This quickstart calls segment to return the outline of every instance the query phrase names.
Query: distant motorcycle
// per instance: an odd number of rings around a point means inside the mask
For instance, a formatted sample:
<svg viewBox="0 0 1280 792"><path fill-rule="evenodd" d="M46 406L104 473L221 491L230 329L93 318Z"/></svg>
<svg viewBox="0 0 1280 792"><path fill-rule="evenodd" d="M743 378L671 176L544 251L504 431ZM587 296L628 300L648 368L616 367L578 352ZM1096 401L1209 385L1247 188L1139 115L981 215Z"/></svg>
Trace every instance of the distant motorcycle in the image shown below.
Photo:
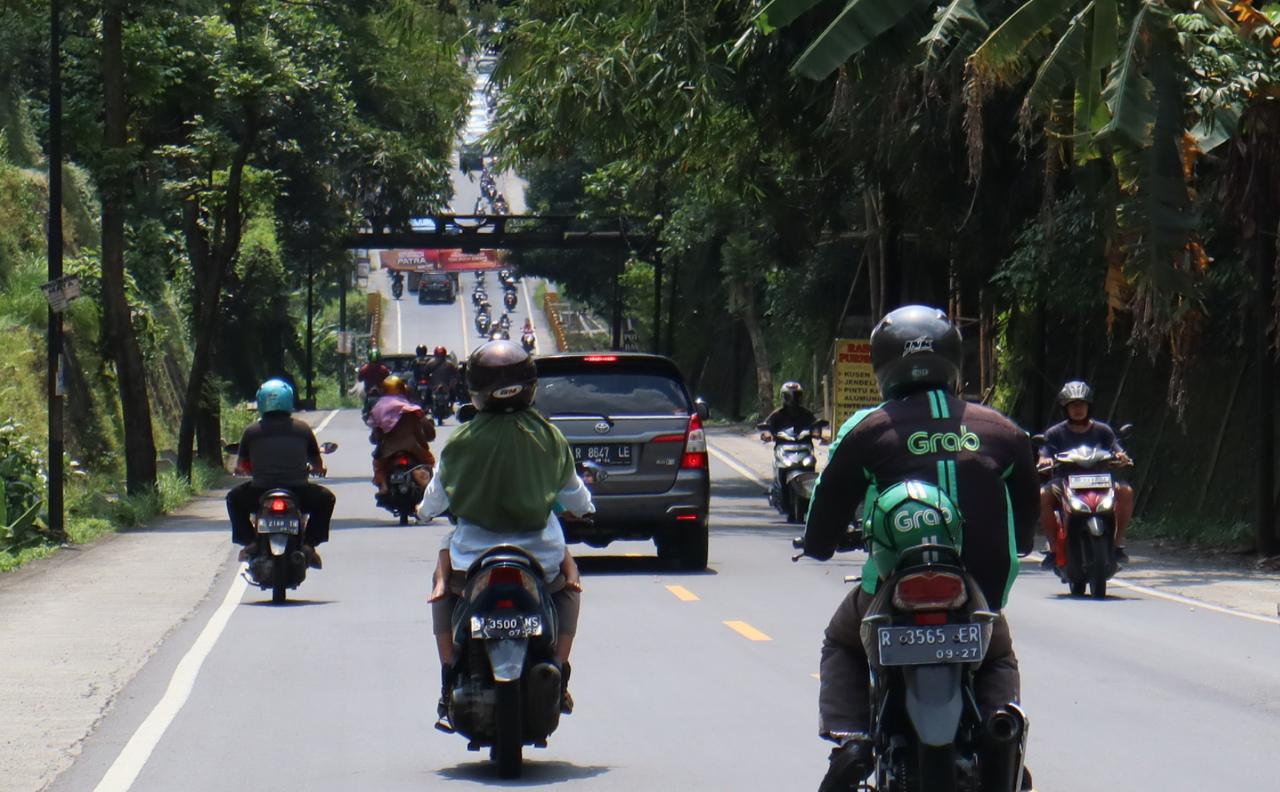
<svg viewBox="0 0 1280 792"><path fill-rule="evenodd" d="M556 609L537 561L515 546L499 546L485 553L470 567L453 621L456 682L449 699L449 720L454 731L468 738L472 749L488 747L502 777L513 778L521 776L524 745L543 747L560 722L563 677L554 659L557 631Z"/></svg>
<svg viewBox="0 0 1280 792"><path fill-rule="evenodd" d="M1051 527L1051 544L1054 551L1056 575L1067 585L1072 596L1083 596L1087 590L1094 599L1105 599L1108 580L1119 571L1115 548L1115 508L1116 490L1113 472L1130 466L1106 449L1082 446L1056 454L1050 466L1041 469L1042 476L1050 480L1058 502L1055 525ZM1127 435L1131 427L1127 425L1120 430L1122 436ZM1044 437L1037 435L1034 439L1042 441Z"/></svg>
<svg viewBox="0 0 1280 792"><path fill-rule="evenodd" d="M829 423L825 420L821 420L806 428L792 427L774 433L773 481L769 494L770 504L787 518L787 522L802 523L808 507L808 495L812 490L812 481L817 478L814 445L816 437ZM766 423L760 423L757 428L763 431L770 429Z"/></svg>
<svg viewBox="0 0 1280 792"><path fill-rule="evenodd" d="M387 463L387 494L376 496L377 505L388 510L397 517L400 525L407 525L410 518L417 518L417 506L423 499L426 483L421 480L429 477L430 468L412 454L401 452L390 459ZM424 470L429 474L424 476Z"/></svg>
<svg viewBox="0 0 1280 792"><path fill-rule="evenodd" d="M271 589L273 604L286 603L287 591L300 585L306 577L308 564L302 548L308 516L302 512L294 494L284 487L265 491L260 499L258 508L251 518L257 537L258 553L249 559L246 580L264 590ZM325 442L320 449L323 454L332 454L337 448L337 443ZM239 443L225 446L227 453L238 453Z"/></svg>
<svg viewBox="0 0 1280 792"><path fill-rule="evenodd" d="M435 388L432 394L432 413L438 425L443 425L445 420L453 415L453 401L448 389L443 384Z"/></svg>
<svg viewBox="0 0 1280 792"><path fill-rule="evenodd" d="M392 281L391 289L394 299L398 300L402 298L404 288L403 281L398 278Z"/></svg>
<svg viewBox="0 0 1280 792"><path fill-rule="evenodd" d="M490 331L491 321L489 315L486 313L481 313L476 316L475 325L477 330L480 335L488 335Z"/></svg>
<svg viewBox="0 0 1280 792"><path fill-rule="evenodd" d="M478 307L487 300L487 293L482 289L477 289L473 291L472 298L473 306Z"/></svg>
<svg viewBox="0 0 1280 792"><path fill-rule="evenodd" d="M517 303L517 296L514 290L506 290L503 297L504 305L509 312L515 310Z"/></svg>
<svg viewBox="0 0 1280 792"><path fill-rule="evenodd" d="M524 332L521 337L521 343L522 347L526 352L533 353L536 348L536 335L532 332Z"/></svg>
<svg viewBox="0 0 1280 792"><path fill-rule="evenodd" d="M498 320L498 324L502 329L507 330L510 328L511 322L509 315L507 313L503 313Z"/></svg>
<svg viewBox="0 0 1280 792"><path fill-rule="evenodd" d="M489 340L510 340L510 333L508 329L503 328L496 324L491 330L489 334Z"/></svg>

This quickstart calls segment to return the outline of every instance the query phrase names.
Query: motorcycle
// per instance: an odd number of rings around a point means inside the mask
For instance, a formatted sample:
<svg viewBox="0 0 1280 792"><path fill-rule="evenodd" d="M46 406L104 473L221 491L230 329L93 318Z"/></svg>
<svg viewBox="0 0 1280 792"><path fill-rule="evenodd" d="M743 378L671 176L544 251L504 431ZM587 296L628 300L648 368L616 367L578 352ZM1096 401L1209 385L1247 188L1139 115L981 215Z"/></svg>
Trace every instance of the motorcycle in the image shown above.
<svg viewBox="0 0 1280 792"><path fill-rule="evenodd" d="M444 421L453 415L453 405L451 396L448 389L443 385L435 388L432 394L432 413L438 425L443 425Z"/></svg>
<svg viewBox="0 0 1280 792"><path fill-rule="evenodd" d="M487 293L482 289L477 289L473 291L472 297L473 307L479 308L483 302L487 301Z"/></svg>
<svg viewBox="0 0 1280 792"><path fill-rule="evenodd" d="M403 279L398 277L398 278L393 279L391 289L394 299L398 300L402 298L404 288Z"/></svg>
<svg viewBox="0 0 1280 792"><path fill-rule="evenodd" d="M512 290L506 290L503 297L504 305L507 310L511 311L515 310L517 303L517 298L516 293Z"/></svg>
<svg viewBox="0 0 1280 792"><path fill-rule="evenodd" d="M498 324L503 330L509 330L511 323L510 316L506 313L504 313L499 317Z"/></svg>
<svg viewBox="0 0 1280 792"><path fill-rule="evenodd" d="M367 388L361 410L362 414L362 420L367 424L369 421L371 412L381 395L381 388Z"/></svg>
<svg viewBox="0 0 1280 792"><path fill-rule="evenodd" d="M1116 489L1113 471L1131 466L1107 450L1086 445L1056 454L1050 465L1040 468L1042 476L1051 481L1058 503L1051 541L1055 559L1054 570L1073 596L1083 596L1087 588L1092 599L1105 599L1108 580L1120 570L1115 549L1115 511ZM1121 427L1121 436L1127 435L1130 426ZM1033 439L1042 441L1043 437L1038 435Z"/></svg>
<svg viewBox="0 0 1280 792"><path fill-rule="evenodd" d="M489 314L485 313L481 313L476 315L475 323L478 333L483 336L489 334L491 323Z"/></svg>
<svg viewBox="0 0 1280 792"><path fill-rule="evenodd" d="M829 425L829 421L821 420L806 428L792 427L774 434L773 482L769 494L769 502L777 511L786 516L788 522L797 523L803 522L813 484L817 477L814 444L822 429ZM762 422L757 428L768 432L768 425Z"/></svg>
<svg viewBox="0 0 1280 792"><path fill-rule="evenodd" d="M449 699L449 719L454 731L469 739L469 751L487 747L503 778L517 778L522 772L523 746L545 747L548 736L558 727L563 693L560 667L553 661L558 630L554 604L537 561L515 546L499 546L487 552L470 567L453 621L456 682Z"/></svg>
<svg viewBox="0 0 1280 792"><path fill-rule="evenodd" d="M510 340L510 334L509 330L505 329L498 325L496 325L491 328L489 335L489 340L493 341L500 340Z"/></svg>
<svg viewBox="0 0 1280 792"><path fill-rule="evenodd" d="M379 507L386 509L399 519L399 525L407 525L410 518L417 519L417 507L423 498L427 481L423 481L423 470L430 472L430 468L414 456L406 452L400 452L387 462L387 493L376 496L376 502Z"/></svg>
<svg viewBox="0 0 1280 792"><path fill-rule="evenodd" d="M521 338L521 344L523 349L531 354L535 352L536 346L536 335L532 332L523 332Z"/></svg>
<svg viewBox="0 0 1280 792"><path fill-rule="evenodd" d="M1011 703L983 718L976 700L975 675L987 652L997 614L990 610L979 588L965 570L958 548L926 541L902 552L894 569L885 577L862 622L861 637L869 663L871 701L870 740L875 761L872 788L878 792L1015 792L1020 790L1030 721L1020 707ZM842 544L841 551L862 546L861 534L851 532L850 541ZM792 545L802 549L804 541L797 536ZM846 582L859 583L861 578L846 578Z"/></svg>
<svg viewBox="0 0 1280 792"><path fill-rule="evenodd" d="M431 389L429 381L426 377L419 377L417 381L416 388L417 402L425 407L431 404Z"/></svg>
<svg viewBox="0 0 1280 792"><path fill-rule="evenodd" d="M305 580L308 563L302 547L308 515L303 513L294 494L286 488L276 488L263 493L259 500L259 506L251 518L260 551L249 559L245 580L263 590L271 589L273 605L287 602L287 591L295 588ZM337 448L337 443L327 442L320 446L321 454L332 454ZM226 453L239 453L239 443L225 446Z"/></svg>

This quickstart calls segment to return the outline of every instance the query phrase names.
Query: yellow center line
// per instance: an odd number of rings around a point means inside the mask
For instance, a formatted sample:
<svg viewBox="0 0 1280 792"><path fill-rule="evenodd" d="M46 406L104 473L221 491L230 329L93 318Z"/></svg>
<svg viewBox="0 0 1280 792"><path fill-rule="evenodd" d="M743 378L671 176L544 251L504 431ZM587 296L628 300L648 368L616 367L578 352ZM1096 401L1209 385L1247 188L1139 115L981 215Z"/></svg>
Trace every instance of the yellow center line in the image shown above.
<svg viewBox="0 0 1280 792"><path fill-rule="evenodd" d="M643 554L639 553L624 553L624 557L629 558L639 558L643 557Z"/></svg>
<svg viewBox="0 0 1280 792"><path fill-rule="evenodd" d="M676 585L669 585L664 587L676 597L682 601L690 602L691 601L697 601L701 598L682 586Z"/></svg>
<svg viewBox="0 0 1280 792"><path fill-rule="evenodd" d="M749 640L754 641L772 641L771 637L765 634L744 621L724 621L723 623L730 628Z"/></svg>

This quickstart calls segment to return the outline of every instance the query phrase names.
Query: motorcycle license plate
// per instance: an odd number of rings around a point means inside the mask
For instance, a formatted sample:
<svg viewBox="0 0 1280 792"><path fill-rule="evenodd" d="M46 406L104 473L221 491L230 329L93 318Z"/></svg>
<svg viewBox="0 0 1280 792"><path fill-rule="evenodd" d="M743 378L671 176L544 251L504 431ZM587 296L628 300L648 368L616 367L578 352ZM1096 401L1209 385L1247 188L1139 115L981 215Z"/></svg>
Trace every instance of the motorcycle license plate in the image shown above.
<svg viewBox="0 0 1280 792"><path fill-rule="evenodd" d="M478 616L471 616L471 633L473 638L492 639L508 639L525 638L541 635L543 631L542 616L536 615Z"/></svg>
<svg viewBox="0 0 1280 792"><path fill-rule="evenodd" d="M299 533L299 525L295 519L284 517L261 517L258 523L258 533L272 533L295 534Z"/></svg>
<svg viewBox="0 0 1280 792"><path fill-rule="evenodd" d="M390 482L393 484L400 484L407 483L410 478L410 473L406 471L392 473L390 477Z"/></svg>
<svg viewBox="0 0 1280 792"><path fill-rule="evenodd" d="M1103 489L1112 487L1112 476L1108 473L1100 474L1080 474L1068 476L1068 487L1072 489Z"/></svg>
<svg viewBox="0 0 1280 792"><path fill-rule="evenodd" d="M597 445L577 445L573 446L575 462L591 462L603 465L623 466L632 464L632 446L625 444L601 444Z"/></svg>
<svg viewBox="0 0 1280 792"><path fill-rule="evenodd" d="M880 662L882 666L892 666L979 662L985 654L981 624L954 624L925 627L878 627L878 638Z"/></svg>

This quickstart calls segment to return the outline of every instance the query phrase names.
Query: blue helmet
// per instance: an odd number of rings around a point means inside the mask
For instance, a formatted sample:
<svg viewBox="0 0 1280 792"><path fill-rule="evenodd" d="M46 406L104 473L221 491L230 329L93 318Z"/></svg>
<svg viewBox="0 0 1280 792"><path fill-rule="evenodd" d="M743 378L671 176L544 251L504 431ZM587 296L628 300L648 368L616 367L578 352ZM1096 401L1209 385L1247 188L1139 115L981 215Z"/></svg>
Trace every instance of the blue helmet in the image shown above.
<svg viewBox="0 0 1280 792"><path fill-rule="evenodd" d="M262 384L257 393L257 406L260 414L266 414L272 412L282 412L291 413L294 409L294 392L292 387L286 382L280 379L271 379Z"/></svg>

